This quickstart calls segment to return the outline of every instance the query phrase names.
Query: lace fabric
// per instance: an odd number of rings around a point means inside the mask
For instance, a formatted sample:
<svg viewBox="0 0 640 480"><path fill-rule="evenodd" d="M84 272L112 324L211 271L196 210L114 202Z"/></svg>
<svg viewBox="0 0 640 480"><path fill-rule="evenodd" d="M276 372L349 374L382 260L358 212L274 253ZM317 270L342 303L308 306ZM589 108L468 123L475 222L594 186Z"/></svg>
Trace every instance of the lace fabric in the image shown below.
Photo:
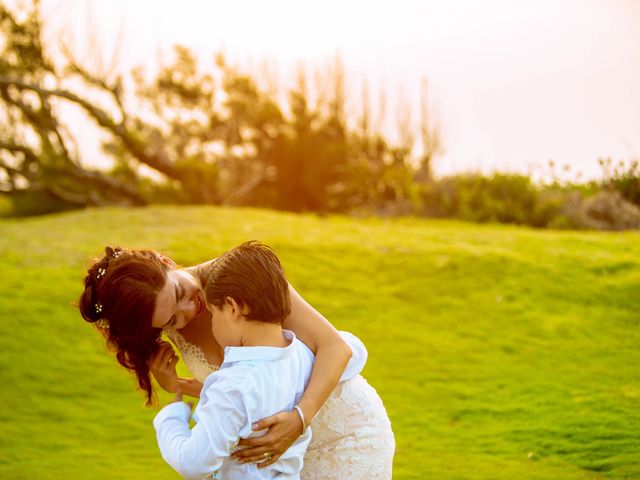
<svg viewBox="0 0 640 480"><path fill-rule="evenodd" d="M381 399L375 390L360 374L352 379L339 383L312 422L312 439L304 458L304 465L300 480L336 479L363 480L375 479L392 479L392 465L395 448L395 441L390 422ZM178 348L185 364L193 376L201 382L211 373L217 370L217 366L209 364L202 349L187 341L177 330L166 330L166 334Z"/></svg>
<svg viewBox="0 0 640 480"><path fill-rule="evenodd" d="M395 441L390 422L382 401L376 391L360 374L353 378L339 384L324 405L312 423L312 439L304 458L304 465L301 475L301 480L336 479L364 480L373 478L380 479L391 479Z"/></svg>
<svg viewBox="0 0 640 480"><path fill-rule="evenodd" d="M207 360L204 352L200 347L189 342L185 339L181 333L174 329L168 329L164 331L175 345L176 345L187 368L190 371L194 378L201 382L210 374L220 368L215 365L211 365Z"/></svg>

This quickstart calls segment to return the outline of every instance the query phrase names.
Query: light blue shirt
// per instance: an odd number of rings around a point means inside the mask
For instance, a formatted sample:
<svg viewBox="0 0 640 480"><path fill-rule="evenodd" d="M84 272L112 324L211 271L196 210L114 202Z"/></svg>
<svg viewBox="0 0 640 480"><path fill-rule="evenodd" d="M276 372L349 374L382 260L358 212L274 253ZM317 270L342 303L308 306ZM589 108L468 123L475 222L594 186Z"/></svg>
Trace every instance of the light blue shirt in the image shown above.
<svg viewBox="0 0 640 480"><path fill-rule="evenodd" d="M229 457L240 439L264 434L265 432L252 432L251 425L255 422L284 410L291 410L300 399L307 385L313 365L314 356L310 349L296 338L293 332L283 330L283 335L291 343L286 347L225 347L224 361L219 370L208 376L204 383L199 403L192 416L197 423L193 429L189 429L190 407L184 402L172 403L163 408L153 421L162 458L186 479L299 479L303 464L303 457L311 438L310 427L274 464L259 470L255 464L240 464Z"/></svg>

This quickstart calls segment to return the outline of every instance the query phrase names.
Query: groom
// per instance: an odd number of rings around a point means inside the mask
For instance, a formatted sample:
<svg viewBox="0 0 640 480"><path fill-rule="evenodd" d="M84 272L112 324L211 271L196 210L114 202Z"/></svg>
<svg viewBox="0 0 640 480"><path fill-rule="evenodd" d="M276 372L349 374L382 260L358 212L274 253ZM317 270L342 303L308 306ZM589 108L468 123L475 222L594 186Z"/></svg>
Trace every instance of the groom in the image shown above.
<svg viewBox="0 0 640 480"><path fill-rule="evenodd" d="M189 430L190 405L181 401L180 391L175 401L161 410L154 420L159 445L163 458L184 477L190 479L214 478L235 479L299 479L304 454L311 438L311 432L305 425L303 414L297 404L307 385L313 365L314 355L291 331L283 330L281 324L290 312L291 305L288 284L281 265L273 250L258 242L247 242L221 255L215 262L205 288L207 307L212 312L212 331L219 344L225 348L224 363L205 380L200 401L193 415L197 425ZM295 408L301 416L304 433L276 462L260 470L254 463L241 464L229 457L240 439L263 434L251 430L252 423L281 411ZM265 453L265 461L271 457Z"/></svg>

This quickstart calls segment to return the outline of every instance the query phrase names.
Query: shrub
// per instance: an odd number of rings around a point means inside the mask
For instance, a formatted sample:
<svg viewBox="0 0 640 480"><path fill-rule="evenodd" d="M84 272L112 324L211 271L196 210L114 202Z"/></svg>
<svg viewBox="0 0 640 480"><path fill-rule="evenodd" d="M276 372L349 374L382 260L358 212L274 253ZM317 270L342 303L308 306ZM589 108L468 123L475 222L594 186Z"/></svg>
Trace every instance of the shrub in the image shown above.
<svg viewBox="0 0 640 480"><path fill-rule="evenodd" d="M620 230L640 228L640 209L623 197L621 193L615 190L603 190L585 198L577 192L568 192L565 196L565 202L562 209L562 215L568 222L567 227L571 228L605 230ZM551 227L563 227L560 225L551 223Z"/></svg>
<svg viewBox="0 0 640 480"><path fill-rule="evenodd" d="M541 221L538 217L543 218L548 214L544 212L546 207L541 209L539 203L539 191L527 175L495 173L489 176L478 174L463 174L446 177L440 180L431 182L423 188L421 198L422 202L421 211L424 215L440 217L453 217L465 220L480 222L494 222L524 224L539 226Z"/></svg>
<svg viewBox="0 0 640 480"><path fill-rule="evenodd" d="M77 203L66 202L44 190L34 190L15 191L8 195L12 205L11 211L5 214L12 216L28 216L41 215L58 212L81 208Z"/></svg>
<svg viewBox="0 0 640 480"><path fill-rule="evenodd" d="M640 207L640 163L637 159L628 163L621 161L614 165L611 159L608 159L600 159L599 162L604 174L604 179L601 186L605 189L612 189L618 192L628 201L639 207Z"/></svg>

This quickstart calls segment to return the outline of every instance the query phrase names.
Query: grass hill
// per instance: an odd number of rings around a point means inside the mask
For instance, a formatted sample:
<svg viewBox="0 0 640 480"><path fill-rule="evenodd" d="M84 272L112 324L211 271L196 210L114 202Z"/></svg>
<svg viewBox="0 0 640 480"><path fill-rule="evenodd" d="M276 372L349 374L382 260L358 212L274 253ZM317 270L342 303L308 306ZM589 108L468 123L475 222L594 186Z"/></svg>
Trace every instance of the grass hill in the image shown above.
<svg viewBox="0 0 640 480"><path fill-rule="evenodd" d="M364 374L383 397L397 437L394 479L557 479L640 478L640 236L636 233L612 234L540 231L504 226L481 226L454 222L411 219L358 219L287 214L261 210L200 207L156 207L148 208L91 210L26 219L0 220L0 433L0 477L8 479L178 479L159 455L151 422L156 410L143 407L143 396L134 389L134 379L115 362L92 327L85 323L71 303L77 299L90 257L100 255L105 244L159 249L184 265L204 261L244 240L259 239L276 248L291 281L301 294L339 328L349 330L366 342L370 355Z"/></svg>

